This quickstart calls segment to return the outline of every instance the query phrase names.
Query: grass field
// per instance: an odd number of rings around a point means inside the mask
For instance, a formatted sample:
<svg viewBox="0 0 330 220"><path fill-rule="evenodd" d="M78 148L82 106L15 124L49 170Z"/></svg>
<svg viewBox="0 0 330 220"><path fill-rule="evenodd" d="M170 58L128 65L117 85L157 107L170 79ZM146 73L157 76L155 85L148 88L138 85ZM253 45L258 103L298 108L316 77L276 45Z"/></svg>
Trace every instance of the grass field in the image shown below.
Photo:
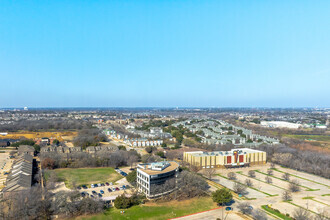
<svg viewBox="0 0 330 220"><path fill-rule="evenodd" d="M15 139L19 139L23 137L29 139L39 138L46 137L51 138L55 138L61 141L66 140L70 140L74 138L77 134L78 133L74 131L70 131L52 132L27 132L21 131L23 132L11 132L8 134L4 136L0 136L0 139L8 139L6 138Z"/></svg>
<svg viewBox="0 0 330 220"><path fill-rule="evenodd" d="M74 168L56 169L49 172L56 172L56 173L60 180L65 182L65 184L68 188L72 188L72 184L74 181L76 185L86 185L94 183L114 182L122 178L122 176L115 171L114 168L108 167L104 167L106 168Z"/></svg>
<svg viewBox="0 0 330 220"><path fill-rule="evenodd" d="M312 140L317 141L330 142L330 136L328 135L293 135L287 134L283 136L287 137L303 140Z"/></svg>
<svg viewBox="0 0 330 220"><path fill-rule="evenodd" d="M194 213L204 211L211 209L219 207L213 202L211 197L202 197L200 198L195 198L187 200L181 201L175 201L160 203L149 203L142 205L138 206L134 206L126 210L124 214L121 214L119 210L115 208L111 208L104 213L99 215L77 219L90 220L120 219L136 219L163 220L171 218L183 216Z"/></svg>

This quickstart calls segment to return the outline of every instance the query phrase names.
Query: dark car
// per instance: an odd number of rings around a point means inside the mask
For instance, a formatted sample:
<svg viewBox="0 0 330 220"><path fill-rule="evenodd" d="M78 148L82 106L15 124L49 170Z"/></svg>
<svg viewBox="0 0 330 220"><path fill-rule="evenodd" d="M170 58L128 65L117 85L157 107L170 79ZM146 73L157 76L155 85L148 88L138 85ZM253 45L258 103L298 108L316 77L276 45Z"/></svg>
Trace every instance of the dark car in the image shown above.
<svg viewBox="0 0 330 220"><path fill-rule="evenodd" d="M98 184L94 184L94 187L98 187Z"/></svg>
<svg viewBox="0 0 330 220"><path fill-rule="evenodd" d="M116 191L119 191L120 190L117 186L116 189Z"/></svg>
<svg viewBox="0 0 330 220"><path fill-rule="evenodd" d="M92 192L95 196L97 193L96 191L92 191Z"/></svg>
<svg viewBox="0 0 330 220"><path fill-rule="evenodd" d="M234 210L230 207L226 207L225 210L227 211L229 211Z"/></svg>
<svg viewBox="0 0 330 220"><path fill-rule="evenodd" d="M82 185L83 190L84 189L88 189L86 185Z"/></svg>
<svg viewBox="0 0 330 220"><path fill-rule="evenodd" d="M113 191L109 188L108 187L108 192L112 192Z"/></svg>
<svg viewBox="0 0 330 220"><path fill-rule="evenodd" d="M102 190L99 191L101 192L99 193L104 194L104 191Z"/></svg>
<svg viewBox="0 0 330 220"><path fill-rule="evenodd" d="M81 190L81 187L79 186L76 188L79 190Z"/></svg>
<svg viewBox="0 0 330 220"><path fill-rule="evenodd" d="M101 183L101 186L105 186L105 184L103 183Z"/></svg>
<svg viewBox="0 0 330 220"><path fill-rule="evenodd" d="M89 197L94 198L94 196L92 195Z"/></svg>
<svg viewBox="0 0 330 220"><path fill-rule="evenodd" d="M85 197L86 195L83 191L81 194L82 197Z"/></svg>
<svg viewBox="0 0 330 220"><path fill-rule="evenodd" d="M100 193L97 195L100 197L102 197L102 194Z"/></svg>
<svg viewBox="0 0 330 220"><path fill-rule="evenodd" d="M110 185L108 182L104 183L108 186Z"/></svg>

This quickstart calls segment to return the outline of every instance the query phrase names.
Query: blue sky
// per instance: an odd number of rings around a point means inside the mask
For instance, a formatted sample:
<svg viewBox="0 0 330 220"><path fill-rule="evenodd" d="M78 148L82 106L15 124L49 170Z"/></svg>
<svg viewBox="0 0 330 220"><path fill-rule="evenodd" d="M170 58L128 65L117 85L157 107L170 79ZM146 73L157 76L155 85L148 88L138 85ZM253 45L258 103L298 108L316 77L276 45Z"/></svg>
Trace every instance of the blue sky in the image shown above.
<svg viewBox="0 0 330 220"><path fill-rule="evenodd" d="M209 0L197 1L124 1L46 1L12 1L2 0L0 4L0 77L1 81L0 94L0 107L192 107L330 107L330 1L234 1Z"/></svg>

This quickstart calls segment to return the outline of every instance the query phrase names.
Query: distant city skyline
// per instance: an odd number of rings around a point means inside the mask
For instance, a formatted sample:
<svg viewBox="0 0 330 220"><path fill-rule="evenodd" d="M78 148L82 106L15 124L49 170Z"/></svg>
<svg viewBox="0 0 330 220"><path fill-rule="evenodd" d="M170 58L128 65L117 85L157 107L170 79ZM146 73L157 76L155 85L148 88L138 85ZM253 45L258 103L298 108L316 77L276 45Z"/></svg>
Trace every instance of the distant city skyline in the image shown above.
<svg viewBox="0 0 330 220"><path fill-rule="evenodd" d="M330 107L330 24L330 1L190 1L82 1L78 2L68 1L0 1L0 77L2 84L0 88L0 108L82 107L255 107L277 107L281 108L314 107L325 108Z"/></svg>

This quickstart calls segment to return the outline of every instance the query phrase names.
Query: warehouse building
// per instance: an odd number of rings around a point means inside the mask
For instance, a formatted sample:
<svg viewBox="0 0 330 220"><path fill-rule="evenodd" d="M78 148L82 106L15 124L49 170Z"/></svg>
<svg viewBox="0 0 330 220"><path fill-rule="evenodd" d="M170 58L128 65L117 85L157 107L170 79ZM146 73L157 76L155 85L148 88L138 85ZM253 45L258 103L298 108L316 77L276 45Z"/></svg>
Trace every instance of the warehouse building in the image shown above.
<svg viewBox="0 0 330 220"><path fill-rule="evenodd" d="M233 149L230 151L220 151L208 152L198 151L188 152L184 152L183 159L185 161L192 165L202 168L229 168L247 166L259 164L266 164L266 152L251 149L247 148L243 148L241 149Z"/></svg>
<svg viewBox="0 0 330 220"><path fill-rule="evenodd" d="M177 176L178 172L179 164L173 161L169 162L170 161L162 161L164 162L159 162L143 164L139 164L137 168L137 186L139 191L145 194L147 198L155 198L164 195L173 191L176 189L176 183L175 183ZM168 181L166 186L163 184Z"/></svg>

